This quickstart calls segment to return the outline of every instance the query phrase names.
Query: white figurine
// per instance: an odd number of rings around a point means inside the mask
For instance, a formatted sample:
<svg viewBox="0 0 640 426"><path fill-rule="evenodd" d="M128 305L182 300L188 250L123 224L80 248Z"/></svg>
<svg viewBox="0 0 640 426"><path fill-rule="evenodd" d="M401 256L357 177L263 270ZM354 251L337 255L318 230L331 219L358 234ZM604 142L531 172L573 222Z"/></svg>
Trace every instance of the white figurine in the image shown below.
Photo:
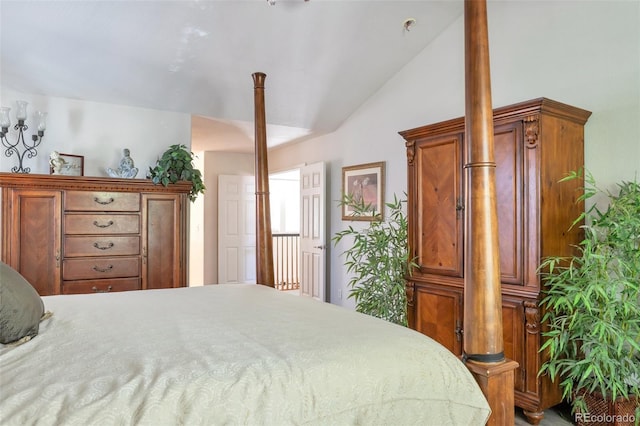
<svg viewBox="0 0 640 426"><path fill-rule="evenodd" d="M134 167L134 162L130 155L130 150L125 148L123 151L124 156L119 163L119 167L115 170L111 168L107 168L106 170L109 176L113 177L126 178L135 178L138 172L138 168Z"/></svg>
<svg viewBox="0 0 640 426"><path fill-rule="evenodd" d="M53 171L53 174L56 175L62 174L62 170L66 163L66 162L60 155L58 151L54 151L50 153L50 158L49 162Z"/></svg>

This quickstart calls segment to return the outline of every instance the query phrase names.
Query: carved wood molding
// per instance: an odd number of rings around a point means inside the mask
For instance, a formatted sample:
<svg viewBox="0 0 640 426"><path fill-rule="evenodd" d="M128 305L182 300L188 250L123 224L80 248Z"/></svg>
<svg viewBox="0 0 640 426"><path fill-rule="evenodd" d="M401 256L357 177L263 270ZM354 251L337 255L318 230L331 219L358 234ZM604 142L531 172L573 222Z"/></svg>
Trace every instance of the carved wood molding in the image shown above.
<svg viewBox="0 0 640 426"><path fill-rule="evenodd" d="M524 125L524 135L526 143L526 148L531 149L536 148L538 144L539 128L539 119L538 115L535 115L526 117L523 121Z"/></svg>
<svg viewBox="0 0 640 426"><path fill-rule="evenodd" d="M565 104L546 98L538 98L494 109L493 113L494 127L499 125L517 120L526 120L535 117L537 120L540 115L551 116L571 121L581 125L584 125L591 114L591 112ZM405 140L416 140L430 136L434 134L457 133L463 133L465 128L465 117L458 118L445 121L398 132Z"/></svg>
<svg viewBox="0 0 640 426"><path fill-rule="evenodd" d="M416 144L415 140L410 140L405 143L407 151L407 155L408 165L410 166L414 165L415 149L415 144Z"/></svg>
<svg viewBox="0 0 640 426"><path fill-rule="evenodd" d="M524 301L525 315L525 327L528 334L539 334L540 328L540 311L538 306L536 302L528 301Z"/></svg>
<svg viewBox="0 0 640 426"><path fill-rule="evenodd" d="M414 299L415 293L415 283L411 282L407 282L405 288L406 295L407 299L407 304L409 307L413 307L415 298Z"/></svg>

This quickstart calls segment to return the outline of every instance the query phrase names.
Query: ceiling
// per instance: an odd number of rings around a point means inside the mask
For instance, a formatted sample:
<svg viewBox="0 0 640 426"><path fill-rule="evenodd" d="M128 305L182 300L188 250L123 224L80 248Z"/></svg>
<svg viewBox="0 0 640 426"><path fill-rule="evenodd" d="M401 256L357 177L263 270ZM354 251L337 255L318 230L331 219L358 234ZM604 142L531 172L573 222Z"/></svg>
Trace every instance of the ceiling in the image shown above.
<svg viewBox="0 0 640 426"><path fill-rule="evenodd" d="M20 92L186 113L193 116L193 148L199 150L223 150L247 152L252 150L254 109L252 72L266 72L265 93L268 146L304 139L333 131L364 102L463 12L463 1L277 0L273 6L266 0L219 1L215 0L83 0L26 1L0 0L0 84ZM416 22L407 30L404 23L408 18Z"/></svg>

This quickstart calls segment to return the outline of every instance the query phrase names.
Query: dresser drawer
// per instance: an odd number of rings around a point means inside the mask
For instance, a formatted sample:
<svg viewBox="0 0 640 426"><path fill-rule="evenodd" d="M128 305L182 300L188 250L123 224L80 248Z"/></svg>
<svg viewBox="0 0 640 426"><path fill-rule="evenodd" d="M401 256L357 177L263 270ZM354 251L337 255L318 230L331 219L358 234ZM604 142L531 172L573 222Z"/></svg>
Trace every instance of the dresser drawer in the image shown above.
<svg viewBox="0 0 640 426"><path fill-rule="evenodd" d="M123 257L119 258L115 257L77 258L65 259L63 262L63 280L101 279L106 278L135 277L140 277L140 257Z"/></svg>
<svg viewBox="0 0 640 426"><path fill-rule="evenodd" d="M65 211L140 211L140 193L116 192L88 191L65 191L64 196L64 207Z"/></svg>
<svg viewBox="0 0 640 426"><path fill-rule="evenodd" d="M136 234L140 232L140 216L137 214L66 214L64 217L64 230L65 234L89 234L93 235L100 234Z"/></svg>
<svg viewBox="0 0 640 426"><path fill-rule="evenodd" d="M62 290L62 294L79 294L94 293L113 292L137 290L141 290L141 282L139 278L121 278L117 279L93 280L63 281Z"/></svg>
<svg viewBox="0 0 640 426"><path fill-rule="evenodd" d="M136 255L140 254L140 236L121 236L106 235L102 236L66 236L64 239L64 257L112 256L123 255Z"/></svg>

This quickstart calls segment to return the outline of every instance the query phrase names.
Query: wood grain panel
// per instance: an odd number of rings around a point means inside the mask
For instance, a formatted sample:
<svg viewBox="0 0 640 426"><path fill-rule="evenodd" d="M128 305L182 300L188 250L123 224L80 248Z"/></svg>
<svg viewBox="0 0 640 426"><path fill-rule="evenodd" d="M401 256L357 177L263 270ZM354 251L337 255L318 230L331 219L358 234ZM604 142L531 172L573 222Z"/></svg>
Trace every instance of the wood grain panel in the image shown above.
<svg viewBox="0 0 640 426"><path fill-rule="evenodd" d="M91 235L102 234L136 234L140 232L140 216L137 214L65 214L64 219L64 230L67 235L72 234L76 235L85 234Z"/></svg>
<svg viewBox="0 0 640 426"><path fill-rule="evenodd" d="M462 355L461 335L459 332L462 328L461 318L462 314L462 292L457 290L450 290L418 287L415 292L416 316L416 330L434 339L444 346L456 355Z"/></svg>
<svg viewBox="0 0 640 426"><path fill-rule="evenodd" d="M422 272L434 273L457 276L462 276L462 258L463 254L462 237L462 216L458 209L461 203L460 179L457 171L460 167L460 140L461 136L454 135L436 139L420 146L417 156L417 172L421 177L418 183L417 195L420 214L418 218L417 235L414 235L414 246L418 248L418 262Z"/></svg>
<svg viewBox="0 0 640 426"><path fill-rule="evenodd" d="M128 277L138 277L140 274L140 257L120 257L72 258L63 260L63 280L98 279Z"/></svg>
<svg viewBox="0 0 640 426"><path fill-rule="evenodd" d="M121 278L117 279L91 280L63 281L62 290L62 294L83 294L92 293L113 292L137 290L141 290L140 278Z"/></svg>
<svg viewBox="0 0 640 426"><path fill-rule="evenodd" d="M3 238L8 238L12 241L9 246L10 252L5 257L7 263L22 274L32 285L40 295L50 295L59 293L61 282L60 264L61 250L61 235L60 231L61 213L61 195L60 191L14 190L11 194L10 203L13 210L8 218L11 222L11 230L7 233L3 233Z"/></svg>
<svg viewBox="0 0 640 426"><path fill-rule="evenodd" d="M140 254L140 236L126 236L106 235L104 236L65 236L64 243L64 253L65 257L98 256L135 255Z"/></svg>
<svg viewBox="0 0 640 426"><path fill-rule="evenodd" d="M184 285L184 266L181 261L185 243L179 236L184 235L180 197L176 195L162 194L143 194L143 235L147 236L143 244L143 260L145 264L143 271L143 289L178 287Z"/></svg>
<svg viewBox="0 0 640 426"><path fill-rule="evenodd" d="M524 252L523 243L523 237L522 196L523 192L522 173L522 131L520 122L496 127L494 136L495 148L496 176L496 195L498 207L497 211L498 219L501 280L508 283L522 285L523 281L522 273Z"/></svg>
<svg viewBox="0 0 640 426"><path fill-rule="evenodd" d="M65 191L64 202L64 207L66 211L140 211L140 194L134 193L114 192L92 191Z"/></svg>
<svg viewBox="0 0 640 426"><path fill-rule="evenodd" d="M525 377L524 372L526 368L525 361L525 355L522 349L524 344L523 327L524 318L522 301L515 299L503 298L502 305L503 334L504 338L504 349L505 357L517 362L519 366L515 371L514 380L514 388L519 391L524 391L525 387Z"/></svg>

